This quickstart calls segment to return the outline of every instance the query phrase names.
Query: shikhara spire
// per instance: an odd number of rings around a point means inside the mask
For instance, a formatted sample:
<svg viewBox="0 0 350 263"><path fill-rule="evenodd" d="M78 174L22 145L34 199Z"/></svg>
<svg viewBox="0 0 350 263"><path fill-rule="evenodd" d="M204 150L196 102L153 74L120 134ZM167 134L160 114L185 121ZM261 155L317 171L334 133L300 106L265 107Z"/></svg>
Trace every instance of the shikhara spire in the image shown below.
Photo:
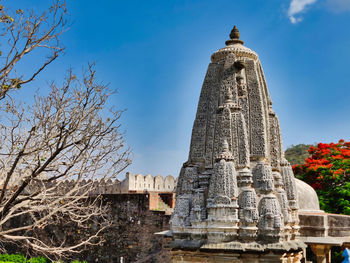
<svg viewBox="0 0 350 263"><path fill-rule="evenodd" d="M229 244L237 249L267 249L273 244L274 249L282 248L287 244L296 248L302 246L297 240L298 234L297 195L294 177L290 164L285 160L278 118L272 109L272 104L258 55L253 51L244 46L238 30L235 25L225 47L215 52L212 56L202 88L192 132L190 151L188 160L181 169L177 187L175 210L171 220L175 246L185 247L198 246L208 246L213 243Z"/></svg>

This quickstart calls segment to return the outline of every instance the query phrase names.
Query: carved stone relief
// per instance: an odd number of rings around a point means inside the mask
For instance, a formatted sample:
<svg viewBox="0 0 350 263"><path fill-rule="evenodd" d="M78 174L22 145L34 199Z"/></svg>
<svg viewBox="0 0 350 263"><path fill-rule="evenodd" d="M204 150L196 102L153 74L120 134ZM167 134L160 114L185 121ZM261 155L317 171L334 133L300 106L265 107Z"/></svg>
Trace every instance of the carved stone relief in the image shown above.
<svg viewBox="0 0 350 263"><path fill-rule="evenodd" d="M205 78L200 96L192 133L189 159L183 166L178 180L175 209L172 218L172 229L175 237L181 240L198 240L213 243L233 241L242 242L274 242L294 240L298 234L297 197L294 175L290 165L284 157L281 134L277 116L272 109L272 104L261 65L256 53L243 46L243 41L232 40L228 46L214 53Z"/></svg>

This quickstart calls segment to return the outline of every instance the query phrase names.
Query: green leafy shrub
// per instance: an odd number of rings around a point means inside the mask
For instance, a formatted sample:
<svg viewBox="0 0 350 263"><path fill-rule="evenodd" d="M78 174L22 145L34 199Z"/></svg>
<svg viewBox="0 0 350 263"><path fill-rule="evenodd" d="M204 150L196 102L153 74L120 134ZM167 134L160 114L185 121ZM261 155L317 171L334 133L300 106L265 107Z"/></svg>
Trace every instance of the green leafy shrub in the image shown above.
<svg viewBox="0 0 350 263"><path fill-rule="evenodd" d="M51 262L47 259L43 257L34 257L36 258L32 258L27 261L29 263L49 263Z"/></svg>
<svg viewBox="0 0 350 263"><path fill-rule="evenodd" d="M43 257L38 257L32 258L28 260L24 255L18 254L0 254L0 263L50 263L52 262L48 259ZM71 261L71 263L87 263L87 261L83 260L85 261L73 260L75 261ZM64 261L58 261L55 263L64 263Z"/></svg>
<svg viewBox="0 0 350 263"><path fill-rule="evenodd" d="M23 255L19 254L0 254L0 261L6 262L19 263L26 263L27 261L27 260Z"/></svg>
<svg viewBox="0 0 350 263"><path fill-rule="evenodd" d="M43 257L37 257L27 260L25 256L20 254L0 254L0 263L50 263L51 261Z"/></svg>

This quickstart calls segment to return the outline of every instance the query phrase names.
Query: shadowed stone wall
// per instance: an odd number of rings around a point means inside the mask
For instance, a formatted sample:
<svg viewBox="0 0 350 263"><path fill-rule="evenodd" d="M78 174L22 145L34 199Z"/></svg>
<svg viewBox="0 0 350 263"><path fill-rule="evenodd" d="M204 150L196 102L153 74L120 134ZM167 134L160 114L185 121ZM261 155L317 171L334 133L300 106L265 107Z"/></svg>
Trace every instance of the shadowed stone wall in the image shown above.
<svg viewBox="0 0 350 263"><path fill-rule="evenodd" d="M128 194L106 194L102 195L104 204L110 206L108 215L110 220L113 222L112 226L101 233L106 241L100 246L93 246L89 248L81 254L71 256L72 259L86 260L89 262L117 263L121 262L125 263L134 262L140 263L145 262L149 263L154 262L161 263L170 262L169 249L166 248L168 240L161 236L154 235L157 233L169 229L170 212L165 210L156 209L160 202L160 196L156 193L132 193ZM65 221L58 225L50 225L46 228L42 230L38 230L38 234L44 242L46 238L57 240L65 240L69 243L73 244L75 240L83 235L89 235L89 231L96 230L93 223L89 229L80 228L71 222ZM15 245L11 245L5 249L10 253L26 253L23 248ZM31 219L23 217L24 218L17 218L11 223L17 226L21 225L23 221Z"/></svg>
<svg viewBox="0 0 350 263"><path fill-rule="evenodd" d="M133 262L170 262L169 251L164 248L167 243L166 239L154 235L154 233L169 229L169 223L170 215L166 215L164 211L154 211L149 209L149 203L150 194L119 194L117 195L104 195L104 201L111 203L111 211L110 215L113 222L113 226L103 233L106 240L103 246L91 248L88 252L82 254L80 258L86 259L90 262L121 262L121 257L124 263Z"/></svg>

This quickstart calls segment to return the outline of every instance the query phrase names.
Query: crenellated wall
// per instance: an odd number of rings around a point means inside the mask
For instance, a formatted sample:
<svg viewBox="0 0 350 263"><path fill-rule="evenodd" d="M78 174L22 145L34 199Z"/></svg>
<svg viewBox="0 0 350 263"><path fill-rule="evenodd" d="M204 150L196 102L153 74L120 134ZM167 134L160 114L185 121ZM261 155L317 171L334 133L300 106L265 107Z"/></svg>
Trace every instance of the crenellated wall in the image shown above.
<svg viewBox="0 0 350 263"><path fill-rule="evenodd" d="M173 176L169 175L164 178L161 175L153 176L149 174L144 176L141 174L134 174L127 172L124 181L114 180L103 180L105 179L97 180L82 180L78 185L85 186L91 189L89 195L93 196L101 194L110 194L133 193L153 192L157 192L174 193L177 181ZM65 180L63 181L59 181L58 191L62 193L67 191L71 189L77 185L77 181L73 180Z"/></svg>
<svg viewBox="0 0 350 263"><path fill-rule="evenodd" d="M173 176L169 175L164 178L158 174L154 177L151 175L134 174L127 172L126 177L120 184L120 193L137 192L141 192L145 191L152 192L174 192L177 181Z"/></svg>
<svg viewBox="0 0 350 263"><path fill-rule="evenodd" d="M166 246L168 241L155 233L169 229L169 220L175 204L174 193L174 189L176 182L173 176L167 176L164 178L159 175L156 176L126 173L126 177L123 181L115 180L83 180L79 182L75 180L66 180L47 183L46 187L51 187L56 191L58 195L66 193L74 188L80 191L88 191L92 199L101 194L103 204L107 206L108 210L108 217L111 221L111 226L102 233L104 240L103 245L90 247L80 255L72 255L73 257L90 262L121 262L125 263L132 262L170 262L170 257L169 250ZM43 239L50 238L55 235L61 240L66 239L73 244L78 237L82 235L91 235L90 228L77 228L74 223L66 221L59 225L49 225L40 233ZM13 246L6 248L9 253L17 253L21 252L26 253L21 247ZM27 194L41 187L43 182L38 182L34 185L30 185L27 190ZM22 220L28 220L24 217L14 221L13 224L21 224Z"/></svg>

